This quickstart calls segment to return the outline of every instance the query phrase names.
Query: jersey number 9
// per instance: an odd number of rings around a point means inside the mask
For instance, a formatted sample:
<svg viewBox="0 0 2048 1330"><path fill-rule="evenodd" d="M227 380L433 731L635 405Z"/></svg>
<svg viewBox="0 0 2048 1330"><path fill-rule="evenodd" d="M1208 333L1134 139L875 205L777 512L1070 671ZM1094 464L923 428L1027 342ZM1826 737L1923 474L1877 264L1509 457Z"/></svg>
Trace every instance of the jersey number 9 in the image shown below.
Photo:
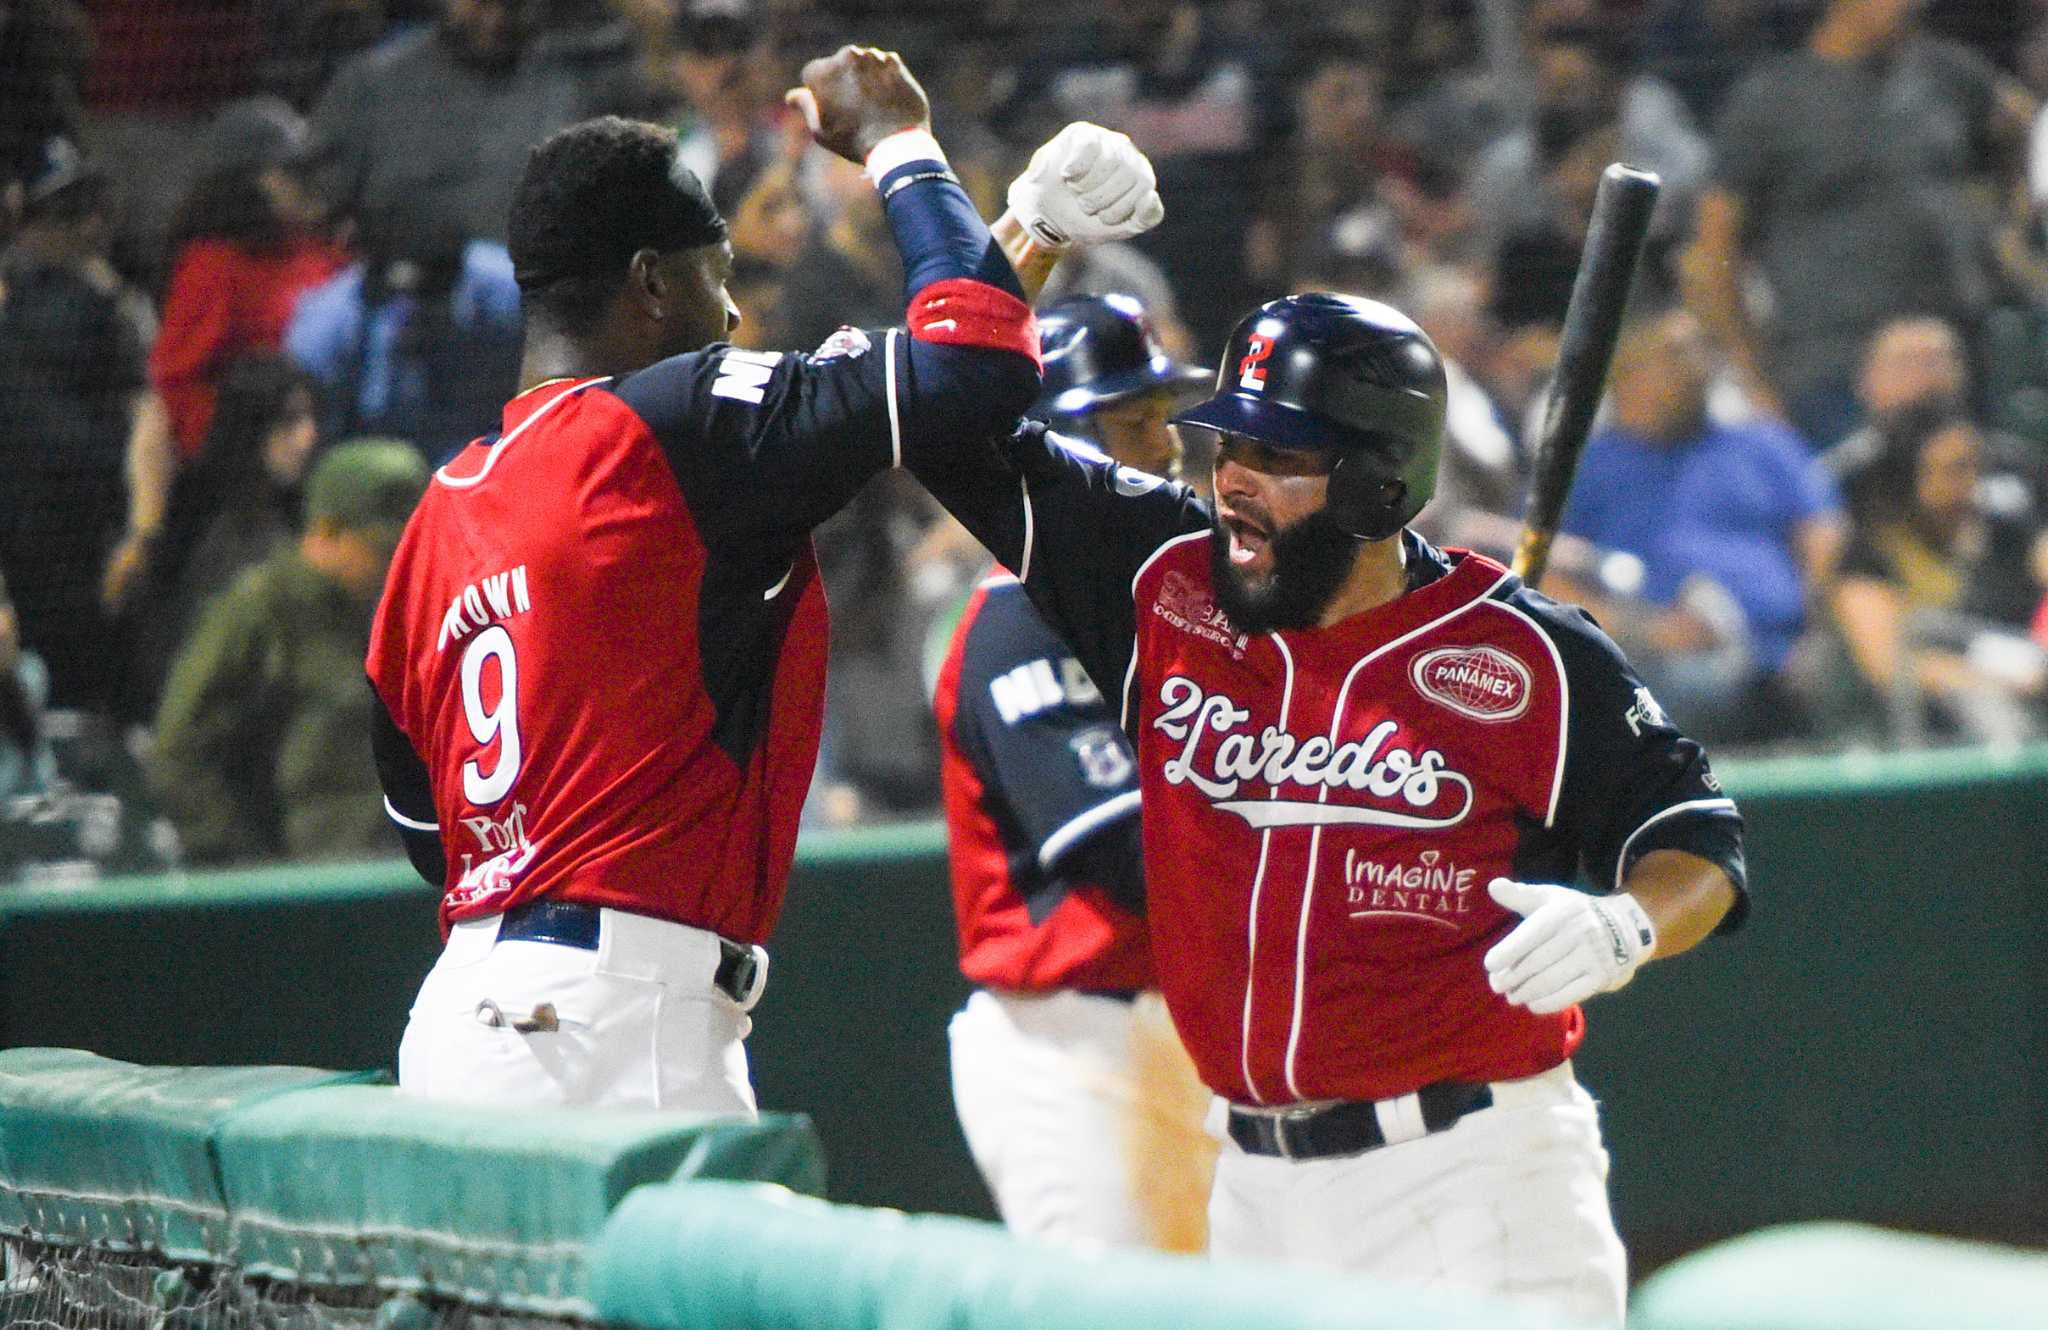
<svg viewBox="0 0 2048 1330"><path fill-rule="evenodd" d="M488 746L495 740L500 744L497 761L487 776L477 760L466 761L462 769L465 800L473 806L484 807L496 804L510 791L520 767L522 752L517 716L517 669L514 642L503 625L493 625L480 632L464 652L460 671L463 706L470 731L478 746ZM482 684L485 663L494 656L499 661L500 683L496 707L485 709Z"/></svg>

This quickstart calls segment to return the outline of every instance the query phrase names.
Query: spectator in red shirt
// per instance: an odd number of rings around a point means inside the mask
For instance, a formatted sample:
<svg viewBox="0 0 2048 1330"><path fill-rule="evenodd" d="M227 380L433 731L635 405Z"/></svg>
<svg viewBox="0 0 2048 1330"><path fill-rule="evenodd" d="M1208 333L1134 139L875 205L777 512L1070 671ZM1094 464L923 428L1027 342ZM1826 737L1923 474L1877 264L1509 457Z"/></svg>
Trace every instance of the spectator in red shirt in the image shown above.
<svg viewBox="0 0 2048 1330"><path fill-rule="evenodd" d="M168 407L181 461L189 463L201 453L212 417L220 375L246 351L277 351L299 295L331 277L347 263L347 254L317 231L318 209L285 162L274 157L215 168L196 183L180 211L171 249L175 257L163 306L161 330L150 357L150 377Z"/></svg>

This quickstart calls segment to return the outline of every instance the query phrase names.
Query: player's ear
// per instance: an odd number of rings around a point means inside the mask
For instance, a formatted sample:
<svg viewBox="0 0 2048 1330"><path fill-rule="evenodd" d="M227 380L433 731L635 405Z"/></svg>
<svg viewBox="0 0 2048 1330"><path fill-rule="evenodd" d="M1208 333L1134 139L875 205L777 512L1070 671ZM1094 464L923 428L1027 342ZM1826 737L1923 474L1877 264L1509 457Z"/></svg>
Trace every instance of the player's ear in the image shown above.
<svg viewBox="0 0 2048 1330"><path fill-rule="evenodd" d="M662 270L660 253L652 248L643 248L636 251L629 261L628 289L633 299L649 317L658 322L665 317L670 284L669 278Z"/></svg>

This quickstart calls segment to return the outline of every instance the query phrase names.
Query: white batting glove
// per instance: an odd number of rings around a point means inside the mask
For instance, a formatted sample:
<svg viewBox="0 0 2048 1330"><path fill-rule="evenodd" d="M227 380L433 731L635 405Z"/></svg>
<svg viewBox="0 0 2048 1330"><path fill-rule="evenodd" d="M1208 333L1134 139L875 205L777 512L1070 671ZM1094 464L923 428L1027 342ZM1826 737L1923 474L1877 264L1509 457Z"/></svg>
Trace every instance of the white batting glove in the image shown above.
<svg viewBox="0 0 2048 1330"><path fill-rule="evenodd" d="M1492 989L1512 1003L1538 1015L1554 1014L1592 996L1624 987L1655 947L1655 927L1639 903L1628 893L1597 897L1565 887L1495 878L1487 885L1490 896L1501 905L1525 918L1483 957Z"/></svg>
<svg viewBox="0 0 2048 1330"><path fill-rule="evenodd" d="M1008 186L1008 208L1027 229L1041 248L1054 251L1135 237L1157 225L1164 217L1164 206L1157 193L1153 166L1127 135L1086 122L1071 123L1036 151L1025 171Z"/></svg>

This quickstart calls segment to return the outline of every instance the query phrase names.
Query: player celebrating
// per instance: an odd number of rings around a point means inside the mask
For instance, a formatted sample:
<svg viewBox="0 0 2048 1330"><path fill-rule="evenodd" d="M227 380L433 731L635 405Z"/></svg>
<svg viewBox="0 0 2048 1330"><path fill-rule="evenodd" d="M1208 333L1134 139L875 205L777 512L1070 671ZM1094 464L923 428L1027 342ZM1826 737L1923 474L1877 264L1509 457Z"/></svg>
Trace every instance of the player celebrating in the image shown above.
<svg viewBox="0 0 2048 1330"><path fill-rule="evenodd" d="M375 622L367 670L387 713L375 742L389 806L422 873L442 885L446 950L420 990L400 1052L400 1086L422 1095L495 1101L625 1104L753 1114L743 1041L765 974L764 940L777 917L819 739L827 624L809 531L908 445L1006 429L1036 389L1037 333L1014 276L931 138L925 94L895 55L851 46L809 65L791 97L824 147L864 165L880 193L906 269L908 331L845 336L815 358L710 345L735 326L726 227L664 129L615 119L584 122L536 148L513 206L509 243L529 317L520 393L505 409L502 432L476 442L436 474L400 545Z"/></svg>
<svg viewBox="0 0 2048 1330"><path fill-rule="evenodd" d="M1746 902L1738 817L1696 745L1679 734L1598 627L1477 554L1433 549L1405 527L1432 495L1443 423L1444 369L1426 335L1384 304L1313 293L1266 304L1234 329L1212 398L1178 418L1219 436L1213 511L1181 487L1087 455L1030 426L995 450L909 450L905 461L1020 579L1034 603L1113 700L1137 753L1149 926L1160 986L1227 1133L1209 1209L1214 1253L1328 1265L1411 1283L1452 1285L1535 1304L1586 1323L1621 1324L1626 1264L1609 1212L1597 1113L1568 1062L1585 1031L1580 1003L1739 920ZM1595 892L1555 885L1583 876Z"/></svg>
<svg viewBox="0 0 2048 1330"><path fill-rule="evenodd" d="M1000 570L975 589L952 638L934 697L943 754L942 780L963 973L979 987L950 1027L954 1093L963 1131L1007 1225L1020 1233L1067 1243L1200 1247L1199 1201L1192 1226L1181 1193L1197 1196L1207 1183L1199 1095L1173 1038L1142 1044L1140 992L1153 986L1139 851L1137 765L1113 711L1073 655L1034 610L1015 576ZM1045 376L1032 416L1057 421L1118 463L1163 477L1176 474L1180 445L1165 423L1185 372L1163 352L1135 298L1072 296L1039 313ZM1152 1077L1140 1076L1147 1056L1159 1060Z"/></svg>

